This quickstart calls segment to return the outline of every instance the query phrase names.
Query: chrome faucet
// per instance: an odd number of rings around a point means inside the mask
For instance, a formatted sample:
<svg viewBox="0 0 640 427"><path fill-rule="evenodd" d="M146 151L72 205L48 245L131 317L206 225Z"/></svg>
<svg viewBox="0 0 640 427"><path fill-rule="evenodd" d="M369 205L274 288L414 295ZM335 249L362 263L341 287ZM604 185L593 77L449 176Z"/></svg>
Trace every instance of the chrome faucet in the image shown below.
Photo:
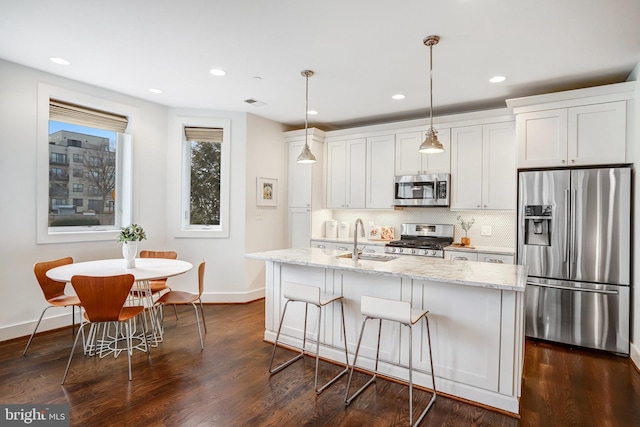
<svg viewBox="0 0 640 427"><path fill-rule="evenodd" d="M360 253L357 247L358 237L358 223L360 226L360 233L363 238L365 235L364 226L362 221L359 217L355 222L354 231L354 242L352 256L352 260L354 261L358 261L359 255Z"/></svg>

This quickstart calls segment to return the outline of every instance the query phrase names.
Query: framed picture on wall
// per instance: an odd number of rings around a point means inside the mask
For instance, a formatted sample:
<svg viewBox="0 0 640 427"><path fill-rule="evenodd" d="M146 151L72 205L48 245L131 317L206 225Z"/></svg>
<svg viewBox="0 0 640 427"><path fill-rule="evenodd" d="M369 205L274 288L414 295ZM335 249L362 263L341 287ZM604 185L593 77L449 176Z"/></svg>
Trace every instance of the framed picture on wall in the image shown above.
<svg viewBox="0 0 640 427"><path fill-rule="evenodd" d="M270 178L258 177L257 180L257 206L277 206L277 179Z"/></svg>

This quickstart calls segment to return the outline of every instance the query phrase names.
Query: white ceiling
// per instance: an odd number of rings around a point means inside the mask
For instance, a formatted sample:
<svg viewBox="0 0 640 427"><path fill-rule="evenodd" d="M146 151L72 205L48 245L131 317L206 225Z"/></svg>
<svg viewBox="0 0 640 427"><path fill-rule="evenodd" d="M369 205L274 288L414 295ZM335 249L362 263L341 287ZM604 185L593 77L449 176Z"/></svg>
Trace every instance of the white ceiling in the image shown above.
<svg viewBox="0 0 640 427"><path fill-rule="evenodd" d="M0 58L168 106L250 112L298 128L304 123L305 80L299 73L306 68L317 73L309 81L309 107L320 112L310 118L310 125L327 130L369 123L428 116L429 49L423 45L423 38L436 33L442 39L433 49L433 91L434 115L505 106L504 99L601 84L624 81L640 59L640 0L320 0L315 2L304 0L0 0ZM73 65L61 66L49 62L52 55L70 60ZM488 79L499 73L509 78L502 84L489 84ZM226 77L212 77L208 70L217 67L228 71ZM267 104L255 107L243 101L251 97ZM395 102L390 95L403 92L407 99ZM148 92L151 87L163 89L162 95Z"/></svg>

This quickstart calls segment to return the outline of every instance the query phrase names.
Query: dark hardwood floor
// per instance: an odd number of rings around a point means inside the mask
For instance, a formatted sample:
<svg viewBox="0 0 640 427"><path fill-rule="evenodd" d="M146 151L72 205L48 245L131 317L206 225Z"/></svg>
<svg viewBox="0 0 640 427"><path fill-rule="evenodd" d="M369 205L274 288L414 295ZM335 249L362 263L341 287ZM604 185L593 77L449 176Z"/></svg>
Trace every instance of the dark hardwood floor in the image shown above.
<svg viewBox="0 0 640 427"><path fill-rule="evenodd" d="M408 425L408 387L381 379L348 407L343 404L346 381L344 377L318 397L313 390L314 360L308 357L271 377L267 372L272 346L262 341L264 326L264 301L257 301L246 305L207 305L205 309L209 331L205 337L205 349L201 352L192 308L178 307L180 319L176 321L171 308L167 309L165 341L152 351L150 360L142 352L135 352L132 358L133 381L127 381L127 357L85 357L77 350L65 386L60 384L72 344L71 330L65 329L37 335L26 357L20 356L28 337L0 343L0 403L69 403L71 425L76 426L371 426ZM527 342L520 420L485 409L440 396L422 424L428 426L640 426L640 376L628 358L536 342ZM417 391L414 396L416 414L429 397L427 392ZM337 370L336 366L321 363L324 379ZM353 377L363 382L364 376L358 374Z"/></svg>

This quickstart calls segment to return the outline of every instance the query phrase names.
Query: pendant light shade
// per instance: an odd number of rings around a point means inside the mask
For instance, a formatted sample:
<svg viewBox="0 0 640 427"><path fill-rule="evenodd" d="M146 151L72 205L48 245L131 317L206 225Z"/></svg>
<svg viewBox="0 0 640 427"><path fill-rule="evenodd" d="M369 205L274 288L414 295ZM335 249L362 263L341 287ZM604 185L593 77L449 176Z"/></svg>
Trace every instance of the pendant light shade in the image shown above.
<svg viewBox="0 0 640 427"><path fill-rule="evenodd" d="M432 72L432 47L439 43L440 37L436 35L427 36L423 41L424 45L429 47L430 71L429 79L430 85L430 126L427 132L425 140L420 146L418 152L426 154L444 153L444 147L437 138L437 132L433 126L433 105Z"/></svg>
<svg viewBox="0 0 640 427"><path fill-rule="evenodd" d="M302 76L306 78L306 91L305 114L305 144L301 153L297 159L297 163L305 164L309 164L316 163L316 158L311 151L308 142L308 82L309 77L313 76L314 72L310 70L303 70L301 73Z"/></svg>

